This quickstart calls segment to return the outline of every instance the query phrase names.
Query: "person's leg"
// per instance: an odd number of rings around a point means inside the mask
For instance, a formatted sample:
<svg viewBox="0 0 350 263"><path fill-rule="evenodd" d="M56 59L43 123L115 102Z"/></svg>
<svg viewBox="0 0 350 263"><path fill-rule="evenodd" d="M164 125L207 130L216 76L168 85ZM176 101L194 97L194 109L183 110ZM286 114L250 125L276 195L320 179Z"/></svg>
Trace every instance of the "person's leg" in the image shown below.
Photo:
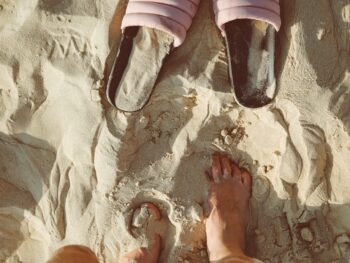
<svg viewBox="0 0 350 263"><path fill-rule="evenodd" d="M214 154L213 159L212 168L209 174L211 180L210 185L209 198L210 214L206 221L206 225L207 245L210 262L255 262L257 261L245 255L245 232L249 216L249 200L251 196L252 182L251 175L245 170L240 169L235 163L231 161L225 156L218 154Z"/></svg>
<svg viewBox="0 0 350 263"><path fill-rule="evenodd" d="M51 258L47 263L93 263L99 263L97 258L95 254L88 248L84 246L76 245L70 245L61 248L56 251Z"/></svg>

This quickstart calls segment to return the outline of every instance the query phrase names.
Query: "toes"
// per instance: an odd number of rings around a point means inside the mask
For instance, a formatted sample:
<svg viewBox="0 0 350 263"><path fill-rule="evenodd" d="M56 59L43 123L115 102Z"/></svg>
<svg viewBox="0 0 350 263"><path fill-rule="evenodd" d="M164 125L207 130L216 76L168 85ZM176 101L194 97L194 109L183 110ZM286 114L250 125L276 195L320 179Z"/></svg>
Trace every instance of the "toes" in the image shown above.
<svg viewBox="0 0 350 263"><path fill-rule="evenodd" d="M231 163L229 159L225 156L222 156L221 159L221 164L223 172L223 178L227 179L232 178L232 177L231 173L232 175Z"/></svg>
<svg viewBox="0 0 350 263"><path fill-rule="evenodd" d="M251 191L252 187L252 178L250 174L247 170L243 169L242 174L242 181L245 186L246 186L249 191Z"/></svg>
<svg viewBox="0 0 350 263"><path fill-rule="evenodd" d="M214 181L214 182L219 183L221 180L222 175L222 171L220 159L220 155L218 154L214 154L212 157L212 174Z"/></svg>
<svg viewBox="0 0 350 263"><path fill-rule="evenodd" d="M153 240L152 248L149 251L150 254L152 258L152 259L156 260L154 261L155 263L158 258L160 253L161 245L161 238L159 234L156 234Z"/></svg>
<svg viewBox="0 0 350 263"><path fill-rule="evenodd" d="M205 174L207 178L208 181L212 182L213 181L212 170L213 169L207 169L206 171L205 169Z"/></svg>
<svg viewBox="0 0 350 263"><path fill-rule="evenodd" d="M158 262L159 254L160 256L161 242L161 238L159 234L156 234L153 239L152 246L150 249L143 247L137 249L128 253L124 256L122 258L119 262L122 263L137 262L135 263L154 262Z"/></svg>
<svg viewBox="0 0 350 263"><path fill-rule="evenodd" d="M158 207L154 204L150 202L146 202L148 203L144 203L140 206L146 208L153 213L153 215L158 222L160 220L162 216L160 211Z"/></svg>
<svg viewBox="0 0 350 263"><path fill-rule="evenodd" d="M239 181L243 180L241 178L241 171L237 164L232 161L231 164L232 173L232 177L239 180Z"/></svg>

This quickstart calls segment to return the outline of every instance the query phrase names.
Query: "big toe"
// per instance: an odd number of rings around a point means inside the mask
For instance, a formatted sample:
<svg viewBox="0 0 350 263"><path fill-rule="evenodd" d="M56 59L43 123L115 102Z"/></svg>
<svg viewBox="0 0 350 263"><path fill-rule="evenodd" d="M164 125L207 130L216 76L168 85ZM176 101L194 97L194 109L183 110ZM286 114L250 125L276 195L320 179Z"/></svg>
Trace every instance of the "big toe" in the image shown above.
<svg viewBox="0 0 350 263"><path fill-rule="evenodd" d="M149 252L152 260L152 262L156 262L159 256L161 247L161 238L159 234L156 234L153 240L153 243L152 247Z"/></svg>

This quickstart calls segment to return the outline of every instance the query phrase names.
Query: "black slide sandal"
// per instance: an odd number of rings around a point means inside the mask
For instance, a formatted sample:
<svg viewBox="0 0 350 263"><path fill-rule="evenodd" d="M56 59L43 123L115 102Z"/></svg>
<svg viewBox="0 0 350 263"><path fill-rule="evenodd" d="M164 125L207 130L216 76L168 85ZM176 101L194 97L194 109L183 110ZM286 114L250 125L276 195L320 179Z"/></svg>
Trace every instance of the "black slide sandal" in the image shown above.
<svg viewBox="0 0 350 263"><path fill-rule="evenodd" d="M271 103L275 97L277 92L277 88L275 74L275 51L276 33L279 29L281 24L279 0L213 0L216 23L220 29L225 39L226 50L228 59L229 75L235 99L238 104L244 107L251 108L261 108Z"/></svg>
<svg viewBox="0 0 350 263"><path fill-rule="evenodd" d="M166 59L173 49L181 45L186 37L186 33L192 23L192 19L196 12L200 0L183 0L179 2L172 0L129 0L125 15L121 25L123 32L117 55L113 62L113 66L107 82L106 94L109 102L115 107L120 110L128 112L134 112L142 109L147 103L156 84L159 74Z"/></svg>
<svg viewBox="0 0 350 263"><path fill-rule="evenodd" d="M236 100L241 106L249 108L259 108L270 104L276 95L277 89L275 74L275 29L267 23L248 19L241 19L228 22L225 26L226 38L225 36L227 54L229 62L229 73L232 86L234 90L234 95Z"/></svg>
<svg viewBox="0 0 350 263"><path fill-rule="evenodd" d="M136 27L128 27L123 34L119 49L109 76L107 86L107 99L111 104L120 110L128 112L136 112L143 108L149 99L156 83L158 75L164 62L164 61L172 49L173 41L167 34L155 29ZM136 42L138 35L147 35L147 38L151 38L155 35L161 36L165 36L165 40L161 44L166 47L160 52L152 48L154 53L159 53L154 57L158 57L160 63L157 63L157 67L151 67L154 61L147 52L143 52L142 43L140 43L139 50L135 50L138 46ZM144 61L145 67L152 68L152 72L146 71L136 63L139 61ZM129 82L123 81L127 78ZM137 76L137 78L130 76L132 75ZM158 39L154 39L153 41L158 41ZM145 80L141 84L141 80Z"/></svg>

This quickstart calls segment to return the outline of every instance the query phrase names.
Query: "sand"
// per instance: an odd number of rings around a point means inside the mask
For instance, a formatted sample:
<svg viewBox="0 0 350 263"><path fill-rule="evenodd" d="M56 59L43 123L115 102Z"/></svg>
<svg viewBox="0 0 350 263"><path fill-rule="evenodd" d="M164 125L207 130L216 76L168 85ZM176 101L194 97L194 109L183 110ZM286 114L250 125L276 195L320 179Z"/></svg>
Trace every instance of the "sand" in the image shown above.
<svg viewBox="0 0 350 263"><path fill-rule="evenodd" d="M228 78L226 57L222 38L215 24L210 0L203 0L184 44L173 52L164 66L157 85L147 105L141 112L126 114L111 108L105 100L104 81L120 38L120 23L127 1L104 1L0 0L0 262L40 263L45 261L55 249L67 244L86 244L97 254L101 262L116 262L121 254L140 245L147 245L146 234L135 235L130 229L133 211L143 202L152 201L162 209L163 219L153 230L160 230L163 240L163 249L160 262L208 262L205 247L204 218L207 182L203 172L210 166L210 156L215 150L224 152L251 170L254 182L251 204L252 217L248 231L248 254L267 262L349 262L350 258L350 44L350 4L348 0L282 0L283 26L278 36L277 75L279 92L275 102L270 107L252 111L240 107L234 102Z"/></svg>

